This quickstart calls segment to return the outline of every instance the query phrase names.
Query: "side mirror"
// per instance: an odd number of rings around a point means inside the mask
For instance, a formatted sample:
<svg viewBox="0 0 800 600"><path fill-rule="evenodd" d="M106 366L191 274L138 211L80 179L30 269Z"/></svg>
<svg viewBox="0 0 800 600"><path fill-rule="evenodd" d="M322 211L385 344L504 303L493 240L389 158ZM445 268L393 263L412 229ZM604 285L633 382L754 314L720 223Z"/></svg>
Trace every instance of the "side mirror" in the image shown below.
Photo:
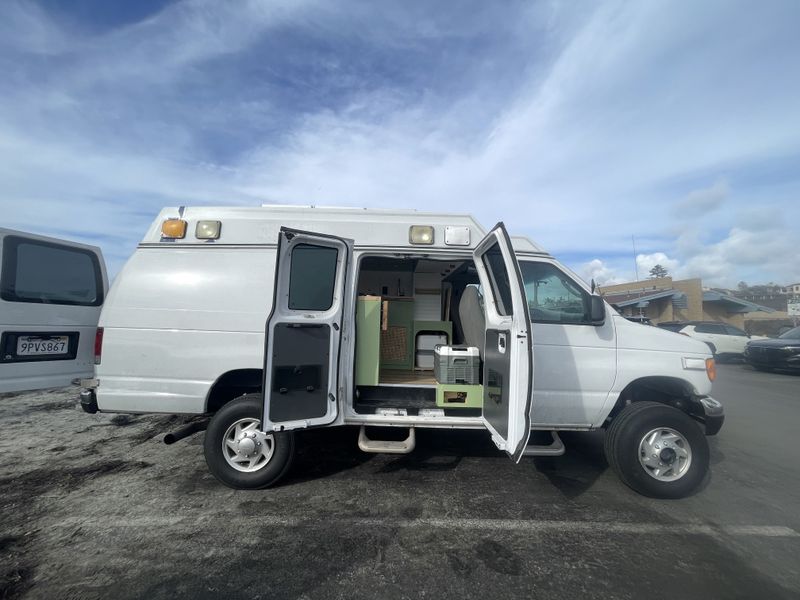
<svg viewBox="0 0 800 600"><path fill-rule="evenodd" d="M605 302L601 296L594 294L591 295L590 318L592 325L600 325L604 324L606 316Z"/></svg>

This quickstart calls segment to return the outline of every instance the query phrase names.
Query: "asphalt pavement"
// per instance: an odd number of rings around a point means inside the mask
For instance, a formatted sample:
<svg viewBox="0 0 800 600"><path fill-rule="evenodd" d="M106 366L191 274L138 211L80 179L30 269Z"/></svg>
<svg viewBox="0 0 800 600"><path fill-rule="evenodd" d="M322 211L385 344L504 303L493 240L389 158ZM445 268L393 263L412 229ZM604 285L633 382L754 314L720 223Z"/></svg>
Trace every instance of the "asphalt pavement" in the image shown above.
<svg viewBox="0 0 800 600"><path fill-rule="evenodd" d="M184 421L176 417L87 415L78 410L72 389L0 398L0 598L455 598L797 598L800 594L800 451L793 435L800 425L800 376L758 373L742 365L721 365L713 394L726 404L727 418L722 432L711 440L712 476L706 488L691 498L673 501L647 499L626 488L608 468L602 454L603 432L563 435L568 450L564 457L527 459L517 466L494 449L487 433L475 431L419 431L416 451L409 456L369 455L357 450L355 428L323 430L302 434L298 457L288 478L273 490L248 492L225 489L208 474L202 455L202 434L166 447L160 437Z"/></svg>

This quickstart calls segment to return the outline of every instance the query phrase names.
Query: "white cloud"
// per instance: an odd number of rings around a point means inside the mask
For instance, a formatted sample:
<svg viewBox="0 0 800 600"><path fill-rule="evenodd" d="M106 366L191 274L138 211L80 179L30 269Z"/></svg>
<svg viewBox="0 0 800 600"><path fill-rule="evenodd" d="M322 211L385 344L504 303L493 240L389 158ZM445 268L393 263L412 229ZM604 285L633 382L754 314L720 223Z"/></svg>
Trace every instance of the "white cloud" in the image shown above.
<svg viewBox="0 0 800 600"><path fill-rule="evenodd" d="M742 274L757 272L762 274L761 282L769 281L788 282L800 278L800 270L796 240L788 236L770 235L733 227L724 239L706 247L702 253L690 258L682 268L682 272L690 273L694 276L702 277L707 285L734 285L734 280L743 279Z"/></svg>
<svg viewBox="0 0 800 600"><path fill-rule="evenodd" d="M711 187L694 190L689 193L685 198L676 204L674 209L676 214L680 217L694 217L706 214L713 211L721 206L727 197L730 191L727 180L721 179L714 183Z"/></svg>
<svg viewBox="0 0 800 600"><path fill-rule="evenodd" d="M625 282L628 278L620 277L616 270L599 259L594 259L580 266L577 273L587 282L594 280L598 286L609 285Z"/></svg>
<svg viewBox="0 0 800 600"><path fill-rule="evenodd" d="M0 48L8 49L5 86L0 82L0 203L3 223L32 230L48 220L52 229L91 233L87 224L100 215L115 238L103 244L107 254L122 257L162 204L281 202L400 207L475 213L486 225L502 219L517 233L528 234L557 255L575 255L580 272L605 283L633 276L631 258L622 258L636 234L640 278L658 261L676 276L703 275L710 283L800 279L795 262L786 259L799 244L800 180L794 168L775 169L773 165L800 154L800 121L795 117L800 80L778 74L799 70L800 45L790 18L775 9L737 10L724 3L681 8L671 3L612 3L588 12L574 5L525 8L518 13L479 2L480 10L451 17L424 5L389 10L361 4L328 7L309 2L264 3L252 1L229 6L214 2L187 2L172 6L146 21L92 38L61 26L40 10L12 1L0 9ZM220 83L227 70L213 67L250 58L249 78L268 78L276 56L249 57L252 47L281 33L313 32L325 54L293 46L288 79L275 85L304 87L323 98L337 90L315 89L314 69L335 71L337 84L347 87L347 102L281 108L271 87L255 98L240 99L235 92L251 85L247 78ZM211 150L223 133L235 136L237 145L220 158ZM349 61L371 65L369 51L380 58L367 76L346 70ZM433 73L433 77L404 80L396 74L405 61L418 61L401 73ZM474 56L456 69L443 58L450 52ZM364 55L339 54L353 39L365 43ZM47 53L54 68L26 58ZM431 39L444 44L426 54ZM205 104L194 103L194 95L209 96Z"/></svg>
<svg viewBox="0 0 800 600"><path fill-rule="evenodd" d="M644 279L650 277L650 272L656 265L660 265L670 274L675 273L678 269L679 265L679 261L671 258L661 251L649 254L637 254L636 258L636 262L639 278Z"/></svg>

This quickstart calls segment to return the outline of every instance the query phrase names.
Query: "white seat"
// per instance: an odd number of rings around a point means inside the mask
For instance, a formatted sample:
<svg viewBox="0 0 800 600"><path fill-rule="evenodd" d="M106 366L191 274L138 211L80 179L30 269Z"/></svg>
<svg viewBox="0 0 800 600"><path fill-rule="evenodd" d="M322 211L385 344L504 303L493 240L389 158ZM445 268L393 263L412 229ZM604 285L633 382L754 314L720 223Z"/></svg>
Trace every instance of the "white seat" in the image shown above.
<svg viewBox="0 0 800 600"><path fill-rule="evenodd" d="M459 302L459 316L466 345L478 348L482 360L483 358L485 339L485 319L482 299L477 287L473 285L468 285L465 289Z"/></svg>

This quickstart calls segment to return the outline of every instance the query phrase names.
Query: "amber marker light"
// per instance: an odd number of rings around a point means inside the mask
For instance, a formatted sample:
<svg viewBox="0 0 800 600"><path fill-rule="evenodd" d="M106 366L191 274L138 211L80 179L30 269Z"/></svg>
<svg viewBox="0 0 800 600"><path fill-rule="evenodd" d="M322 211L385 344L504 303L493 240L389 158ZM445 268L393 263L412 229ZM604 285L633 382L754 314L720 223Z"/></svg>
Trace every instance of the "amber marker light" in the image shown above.
<svg viewBox="0 0 800 600"><path fill-rule="evenodd" d="M183 239L186 234L187 222L181 219L167 219L162 223L161 234L162 238L177 239Z"/></svg>
<svg viewBox="0 0 800 600"><path fill-rule="evenodd" d="M716 377L716 368L715 361L712 357L705 360L706 370L708 377L711 382L715 381Z"/></svg>

